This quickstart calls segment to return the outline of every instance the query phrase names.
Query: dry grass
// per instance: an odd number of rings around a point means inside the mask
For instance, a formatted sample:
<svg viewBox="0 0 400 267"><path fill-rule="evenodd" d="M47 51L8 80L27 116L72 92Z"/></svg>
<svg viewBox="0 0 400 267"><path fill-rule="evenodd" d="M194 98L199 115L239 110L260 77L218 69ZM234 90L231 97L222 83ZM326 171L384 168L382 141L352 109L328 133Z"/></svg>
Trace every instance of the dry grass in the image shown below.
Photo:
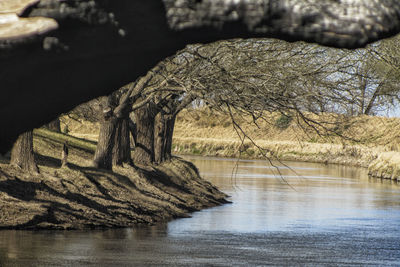
<svg viewBox="0 0 400 267"><path fill-rule="evenodd" d="M294 120L283 130L275 126L279 115L271 114L264 120L259 120L256 127L251 118L238 116L234 118L254 142L264 150L259 149L247 139L243 144L232 126L230 117L224 114L219 114L206 109L191 111L186 110L179 114L174 134L174 153L186 153L213 156L256 158L262 158L266 156L283 160L289 160L343 164L368 168L371 175L377 177L399 179L400 173L395 166L400 166L400 119L379 117L363 116L353 118L342 125L341 134L349 139L344 139L334 135L322 136L310 129L305 130ZM327 117L321 119L326 121Z"/></svg>
<svg viewBox="0 0 400 267"><path fill-rule="evenodd" d="M262 120L258 120L256 126L250 117L235 116L235 119L246 133L263 150L258 149L250 140L246 139L243 143L233 128L229 115L213 112L207 109L185 110L178 115L174 133L173 151L177 154L194 154L208 156L239 157L246 158L265 158L265 156L282 160L290 160L342 164L370 168L370 174L374 176L388 178L388 172L393 180L399 178L396 172L390 171L395 166L400 166L400 119L379 117L363 116L353 118L340 125L340 133L349 139L343 139L334 134L323 136L299 123L294 119L284 130L277 127L276 122L280 115L271 113ZM78 137L85 137L89 136L96 140L98 132L98 125L92 123L72 121L64 118L64 123L69 125L70 133ZM315 120L331 121L335 119L328 114L323 117L314 116ZM386 157L390 154L397 156Z"/></svg>
<svg viewBox="0 0 400 267"><path fill-rule="evenodd" d="M384 146L386 150L400 151L400 119L379 117L365 116L355 117L343 123L339 132L344 136L355 139L356 140L344 140L333 134L326 136L322 136L310 128L303 129L305 123L297 123L295 117L287 128L282 130L275 126L279 114L269 114L262 120L257 120L258 127L254 124L252 118L248 117L235 116L235 119L252 139L257 140L280 141L306 142L315 143L330 143L350 145L357 144L374 147L379 146ZM178 115L177 123L174 135L180 138L198 138L231 139L238 140L237 135L232 127L231 118L227 115L218 113L205 109L199 110L185 110ZM321 121L329 121L334 120L328 117L320 118L314 116L315 119Z"/></svg>

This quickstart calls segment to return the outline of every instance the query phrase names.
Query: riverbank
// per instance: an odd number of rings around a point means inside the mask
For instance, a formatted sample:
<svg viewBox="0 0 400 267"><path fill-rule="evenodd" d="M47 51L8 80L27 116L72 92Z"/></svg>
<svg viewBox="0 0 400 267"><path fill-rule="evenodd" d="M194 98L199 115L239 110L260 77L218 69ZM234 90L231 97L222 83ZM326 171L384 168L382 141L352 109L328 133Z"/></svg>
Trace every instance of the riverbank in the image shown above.
<svg viewBox="0 0 400 267"><path fill-rule="evenodd" d="M41 129L34 133L34 148L40 171L37 175L24 173L20 170L9 166L7 159L0 159L0 229L75 229L125 227L141 224L151 224L180 217L188 217L190 212L227 203L225 194L200 177L198 170L193 164L177 157L168 162L156 166L116 167L111 171L96 169L89 166L93 155L94 143ZM63 144L67 139L70 147L68 167L60 168L61 164L60 157Z"/></svg>
<svg viewBox="0 0 400 267"><path fill-rule="evenodd" d="M207 156L216 156L255 159L265 158L265 154L272 159L346 165L367 168L371 177L400 180L400 119L365 116L355 117L341 133L346 136L351 136L359 141L341 139L333 136L324 137L311 130L305 131L293 121L288 123L287 127L283 129L277 126L278 117L272 116L258 123L258 127L253 124L251 118L239 117L235 118L247 134L252 138L253 142L248 139L242 142L233 128L229 116L205 110L197 110L185 111L178 115L174 136L174 144L173 149L175 154L191 154Z"/></svg>
<svg viewBox="0 0 400 267"><path fill-rule="evenodd" d="M371 177L400 180L400 128L400 119L371 116L363 116L355 117L342 126L341 134L352 138L345 140L334 135L326 136L320 135L308 127L301 127L295 120L289 121L282 128L282 121L279 116L275 114L258 121L257 126L253 123L252 118L240 116L234 118L252 140L247 139L242 142L233 128L231 118L227 115L204 109L190 110L184 110L178 114L174 130L173 147L173 153L179 155L187 154L191 155L214 156L251 159L265 159L265 155L274 160L284 160L346 165L358 167L367 168ZM97 123L92 123L78 119L73 120L67 117L62 117L62 128L68 127L69 134L91 140L96 141L99 127Z"/></svg>

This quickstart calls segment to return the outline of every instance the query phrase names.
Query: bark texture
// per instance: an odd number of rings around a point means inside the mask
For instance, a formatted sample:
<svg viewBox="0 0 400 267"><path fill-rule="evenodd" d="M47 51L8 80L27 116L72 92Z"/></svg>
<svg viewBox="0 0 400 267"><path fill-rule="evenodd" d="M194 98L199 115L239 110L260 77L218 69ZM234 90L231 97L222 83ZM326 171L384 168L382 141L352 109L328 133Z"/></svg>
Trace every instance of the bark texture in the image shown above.
<svg viewBox="0 0 400 267"><path fill-rule="evenodd" d="M172 155L172 151L173 135L175 124L176 118L176 114L174 114L169 116L168 115L166 122L166 133L165 156L165 160L170 160Z"/></svg>
<svg viewBox="0 0 400 267"><path fill-rule="evenodd" d="M159 112L156 117L155 120L154 143L154 154L155 162L159 164L163 162L171 159L172 145L172 140L176 116L174 115L168 114L164 112Z"/></svg>
<svg viewBox="0 0 400 267"><path fill-rule="evenodd" d="M110 117L101 121L100 126L100 130L99 134L98 143L94 157L93 163L93 167L105 169L112 169L112 154L114 145L116 129L116 120L114 117Z"/></svg>
<svg viewBox="0 0 400 267"><path fill-rule="evenodd" d="M135 116L136 126L136 143L135 150L133 154L133 159L134 163L144 164L148 164L154 162L154 132L155 118L157 110L154 104L149 103L144 106L138 109L134 112Z"/></svg>
<svg viewBox="0 0 400 267"><path fill-rule="evenodd" d="M116 126L115 132L114 143L112 154L112 161L113 165L122 165L123 163L132 164L132 162L130 150L130 139L129 120L126 118L117 121Z"/></svg>
<svg viewBox="0 0 400 267"><path fill-rule="evenodd" d="M14 145L11 152L11 158L10 163L11 165L22 169L22 170L34 173L40 173L36 163L33 150L33 134L31 130L20 135Z"/></svg>
<svg viewBox="0 0 400 267"><path fill-rule="evenodd" d="M113 96L111 95L106 97L103 97L100 104L101 116L99 136L93 161L93 167L105 169L112 169L112 155L115 139L117 121L118 121L113 112Z"/></svg>
<svg viewBox="0 0 400 267"><path fill-rule="evenodd" d="M166 122L164 112L163 113L162 111L157 114L155 118L154 139L154 159L155 163L160 163L164 161L165 159L164 154L165 156L165 151L166 145L165 147L166 135Z"/></svg>

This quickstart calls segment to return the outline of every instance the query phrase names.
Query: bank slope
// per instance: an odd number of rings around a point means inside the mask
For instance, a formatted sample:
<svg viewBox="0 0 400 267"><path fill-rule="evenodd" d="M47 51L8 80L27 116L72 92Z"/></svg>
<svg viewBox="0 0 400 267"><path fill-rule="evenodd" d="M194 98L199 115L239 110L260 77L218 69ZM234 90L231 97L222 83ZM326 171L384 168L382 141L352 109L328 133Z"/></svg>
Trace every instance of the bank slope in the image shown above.
<svg viewBox="0 0 400 267"><path fill-rule="evenodd" d="M36 175L27 174L7 165L7 159L1 159L0 164L0 229L75 229L117 227L125 227L141 224L151 224L179 217L188 217L190 212L226 203L226 195L206 181L201 178L198 171L194 165L177 157L166 163L157 166L117 167L111 171L101 170L89 167L92 156L91 149L93 145L89 142L85 146L79 147L79 143L85 140L67 140L75 144L70 147L69 168L60 168L60 159L62 147L65 138L57 138L45 130L35 134L34 140L36 156L39 164L40 174Z"/></svg>

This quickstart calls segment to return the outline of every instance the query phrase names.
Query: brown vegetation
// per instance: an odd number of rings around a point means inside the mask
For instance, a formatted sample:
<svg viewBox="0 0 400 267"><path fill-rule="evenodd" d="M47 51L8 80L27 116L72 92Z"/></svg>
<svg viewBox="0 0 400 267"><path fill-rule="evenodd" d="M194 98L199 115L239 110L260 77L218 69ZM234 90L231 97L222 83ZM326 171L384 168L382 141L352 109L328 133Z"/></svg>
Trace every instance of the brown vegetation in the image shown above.
<svg viewBox="0 0 400 267"><path fill-rule="evenodd" d="M242 142L233 128L231 118L227 115L215 113L205 110L186 111L178 116L174 134L174 143L173 152L180 154L197 154L207 156L215 156L253 158L263 158L267 156L273 159L342 164L368 168L370 175L383 178L399 179L400 173L396 166L400 166L400 119L371 116L360 116L352 118L336 132L330 135L320 135L312 129L304 127L293 119L284 130L277 125L280 115L270 113L270 117L259 121L256 126L251 118L237 116L235 119L246 133L252 140L246 139ZM342 137L338 137L337 133L341 133ZM253 141L258 147L254 146Z"/></svg>
<svg viewBox="0 0 400 267"><path fill-rule="evenodd" d="M193 154L207 156L214 156L259 159L265 158L266 155L272 159L341 164L360 167L368 168L370 175L377 177L396 179L400 178L400 173L395 166L400 166L400 119L361 115L348 120L346 125L342 125L339 132L347 139L337 136L337 132L330 135L320 135L311 128L304 128L294 119L284 128L280 128L277 124L281 115L277 114L272 114L264 120L259 120L256 127L252 118L244 116L236 116L235 120L255 143L262 149L257 148L248 138L242 142L232 125L231 119L228 115L205 109L196 109L194 110L184 110L178 114L174 132L172 152L176 154ZM80 137L96 140L98 124L85 121L72 120L67 117L62 117L62 127L68 126L71 134Z"/></svg>

